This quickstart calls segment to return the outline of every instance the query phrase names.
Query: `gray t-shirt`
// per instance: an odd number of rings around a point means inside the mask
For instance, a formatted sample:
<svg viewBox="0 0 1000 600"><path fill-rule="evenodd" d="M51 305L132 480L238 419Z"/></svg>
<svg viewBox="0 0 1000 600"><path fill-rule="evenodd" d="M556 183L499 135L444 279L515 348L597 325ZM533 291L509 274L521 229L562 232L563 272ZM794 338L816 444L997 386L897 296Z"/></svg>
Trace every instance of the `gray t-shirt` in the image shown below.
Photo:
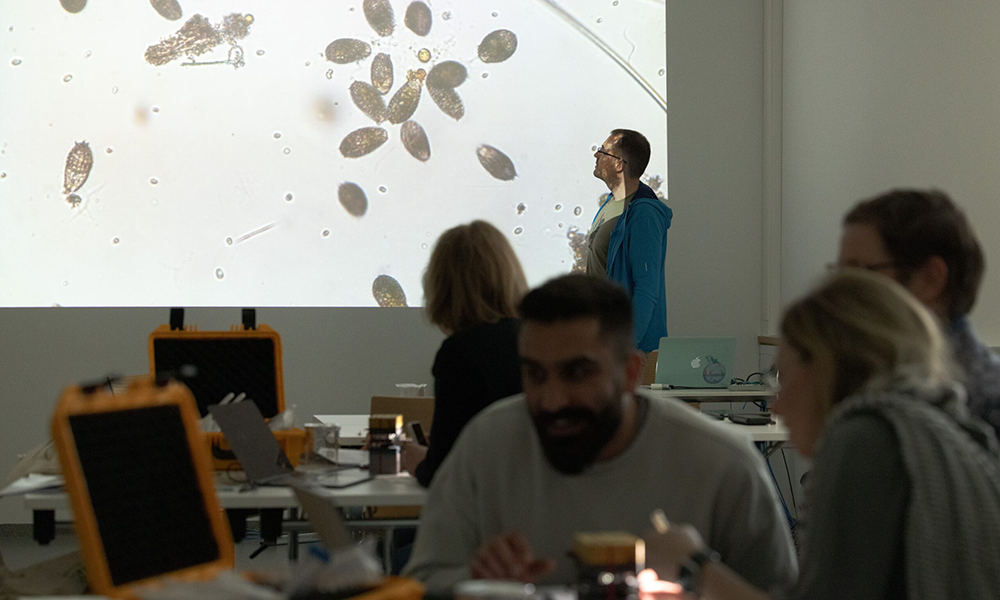
<svg viewBox="0 0 1000 600"><path fill-rule="evenodd" d="M605 202L595 218L588 235L588 250L586 258L586 274L605 277L610 236L623 212L624 207L634 194L622 200L612 200Z"/></svg>
<svg viewBox="0 0 1000 600"><path fill-rule="evenodd" d="M761 455L745 437L731 432L678 401L649 399L645 419L630 446L616 458L595 465L580 475L570 477L555 470L545 458L523 395L494 403L467 425L432 482L410 561L403 573L423 581L431 592L445 592L456 583L470 578L468 563L482 544L496 537L516 531L526 535L537 557L555 559L558 569L541 584L565 584L575 581L575 569L568 555L576 532L621 531L643 536L651 529L650 512L661 507L671 521L692 523L729 566L760 589L787 588L797 579L797 565L789 531Z"/></svg>

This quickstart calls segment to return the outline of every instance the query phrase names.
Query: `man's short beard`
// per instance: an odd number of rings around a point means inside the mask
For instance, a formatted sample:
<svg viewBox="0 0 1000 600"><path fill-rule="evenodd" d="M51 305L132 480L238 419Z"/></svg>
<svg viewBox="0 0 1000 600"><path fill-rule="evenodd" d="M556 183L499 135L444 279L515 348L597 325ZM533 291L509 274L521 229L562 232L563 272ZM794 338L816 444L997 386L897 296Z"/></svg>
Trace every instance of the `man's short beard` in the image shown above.
<svg viewBox="0 0 1000 600"><path fill-rule="evenodd" d="M533 413L532 415L543 451L547 459L554 468L564 474L571 475L578 475L592 465L597 457L618 431L622 421L622 408L619 393L598 412L578 407L569 407L553 413ZM581 433L570 437L551 437L546 432L548 427L552 422L563 418L586 421L586 426Z"/></svg>

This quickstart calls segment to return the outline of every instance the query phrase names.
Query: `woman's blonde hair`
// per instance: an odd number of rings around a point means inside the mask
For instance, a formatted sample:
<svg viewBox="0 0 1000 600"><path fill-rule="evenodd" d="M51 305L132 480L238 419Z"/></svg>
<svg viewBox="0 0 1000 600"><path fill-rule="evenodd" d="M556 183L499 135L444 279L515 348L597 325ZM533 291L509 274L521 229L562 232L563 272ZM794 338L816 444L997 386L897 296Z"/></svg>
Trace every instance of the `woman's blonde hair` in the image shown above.
<svg viewBox="0 0 1000 600"><path fill-rule="evenodd" d="M423 281L426 313L431 322L450 332L460 331L479 324L496 322L502 319L516 317L518 304L528 288L522 268L511 245L501 232L485 221L478 220L451 229L442 234L435 246Z"/></svg>
<svg viewBox="0 0 1000 600"><path fill-rule="evenodd" d="M902 380L923 384L939 384L952 379L953 372L951 355L938 323L930 312L897 283L889 278L862 270L846 269L833 275L811 293L787 308L780 330L784 341L815 369L821 396L821 410L824 415L837 403L857 392L887 387Z"/></svg>

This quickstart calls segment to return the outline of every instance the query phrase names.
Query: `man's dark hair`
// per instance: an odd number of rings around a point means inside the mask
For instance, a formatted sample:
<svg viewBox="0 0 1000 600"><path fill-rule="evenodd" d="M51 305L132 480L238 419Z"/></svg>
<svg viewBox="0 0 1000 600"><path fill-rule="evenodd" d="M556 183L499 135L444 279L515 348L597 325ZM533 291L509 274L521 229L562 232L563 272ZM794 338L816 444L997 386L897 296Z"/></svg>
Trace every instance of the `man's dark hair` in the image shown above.
<svg viewBox="0 0 1000 600"><path fill-rule="evenodd" d="M550 323L585 318L596 318L599 323L601 336L610 340L623 360L634 349L631 299L623 288L602 278L580 274L574 274L556 278L529 292L520 303L519 315L524 322Z"/></svg>
<svg viewBox="0 0 1000 600"><path fill-rule="evenodd" d="M985 268L985 259L975 235L965 215L943 191L934 190L897 189L859 203L845 216L844 225L867 224L873 226L879 234L887 251L896 264L904 283L934 255L943 259L948 268L948 279L945 291L946 308L950 319L956 319L969 313L974 305Z"/></svg>
<svg viewBox="0 0 1000 600"><path fill-rule="evenodd" d="M610 133L614 136L620 136L617 142L617 147L622 157L626 162L626 173L632 178L637 179L643 175L649 163L651 152L650 145L646 137L637 131L625 129L615 129Z"/></svg>

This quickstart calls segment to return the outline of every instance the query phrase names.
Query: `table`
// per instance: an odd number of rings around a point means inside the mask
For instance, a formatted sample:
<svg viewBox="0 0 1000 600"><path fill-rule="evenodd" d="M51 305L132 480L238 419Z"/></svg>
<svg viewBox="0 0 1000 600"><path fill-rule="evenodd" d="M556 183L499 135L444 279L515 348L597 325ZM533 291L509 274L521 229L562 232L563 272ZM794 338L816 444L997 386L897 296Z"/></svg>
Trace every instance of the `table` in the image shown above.
<svg viewBox="0 0 1000 600"><path fill-rule="evenodd" d="M223 508L227 510L235 538L242 539L246 527L245 522L249 511L261 510L261 536L265 543L273 545L281 534L283 513L285 509L297 510L299 506L295 493L288 487L274 486L247 488L243 485L217 484L217 495ZM336 507L397 506L424 506L428 493L413 477L404 474L397 476L382 476L342 489L323 488L321 494L329 499ZM55 511L70 509L68 495L62 490L51 490L25 494L23 505L33 513L33 533L35 541L45 546L55 537ZM410 520L352 520L344 523L350 527L385 530L388 542L395 528L415 526L417 522ZM297 558L298 532L289 532L289 558ZM387 552L391 544L385 543Z"/></svg>
<svg viewBox="0 0 1000 600"><path fill-rule="evenodd" d="M750 436L751 441L758 443L782 443L789 440L789 432L779 419L774 423L767 425L742 425L726 420L719 423L733 431ZM358 424L363 420L367 429L367 415L315 415L315 419L327 425L341 425L341 444L350 445L347 440L353 441L359 438L363 443L364 435L358 431L360 438L343 436L343 431L355 431ZM698 397L711 398L716 402L736 402L775 396L772 392L765 395L755 392L731 392L727 390L703 390L698 393ZM652 390L641 390L642 394L649 397L654 397L679 399L678 392L688 393L694 390ZM705 396L701 394L712 394Z"/></svg>
<svg viewBox="0 0 1000 600"><path fill-rule="evenodd" d="M427 490L420 486L414 478L407 475L391 476L383 476L342 489L322 489L321 494L330 499L336 507L386 506L422 506L426 502ZM216 489L221 506L226 509L245 509L298 508L298 502L292 488L281 486L270 486L245 489L241 485L219 484ZM30 510L70 510L68 495L62 490L50 490L25 494L25 507Z"/></svg>
<svg viewBox="0 0 1000 600"><path fill-rule="evenodd" d="M739 402L762 401L771 401L777 396L773 390L748 391L734 391L726 389L685 389L653 390L644 386L640 386L636 393L652 398L674 399L698 402Z"/></svg>

